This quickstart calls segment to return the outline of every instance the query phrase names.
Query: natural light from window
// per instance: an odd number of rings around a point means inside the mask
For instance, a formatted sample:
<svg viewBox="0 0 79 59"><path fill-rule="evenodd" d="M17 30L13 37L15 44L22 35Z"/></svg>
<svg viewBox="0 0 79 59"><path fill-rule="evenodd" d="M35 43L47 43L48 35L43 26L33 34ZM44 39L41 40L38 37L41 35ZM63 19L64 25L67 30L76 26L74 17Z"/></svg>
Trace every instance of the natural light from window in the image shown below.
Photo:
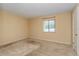
<svg viewBox="0 0 79 59"><path fill-rule="evenodd" d="M55 30L55 20L51 20L53 19L49 20L45 20L43 23L43 31L46 32L55 32L56 28Z"/></svg>

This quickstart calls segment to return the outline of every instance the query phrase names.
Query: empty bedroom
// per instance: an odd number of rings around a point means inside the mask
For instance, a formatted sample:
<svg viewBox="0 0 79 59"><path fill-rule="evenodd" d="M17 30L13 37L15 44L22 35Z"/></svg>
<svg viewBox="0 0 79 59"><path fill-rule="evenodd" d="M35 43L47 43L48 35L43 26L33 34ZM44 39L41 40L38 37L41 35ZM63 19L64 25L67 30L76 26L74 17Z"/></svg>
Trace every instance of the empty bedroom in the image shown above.
<svg viewBox="0 0 79 59"><path fill-rule="evenodd" d="M78 9L79 11L79 4L73 3L0 3L0 56L75 56L79 55L79 51L77 50L79 50L77 42L78 38L77 37L78 33L77 32L78 28L77 24L79 12Z"/></svg>

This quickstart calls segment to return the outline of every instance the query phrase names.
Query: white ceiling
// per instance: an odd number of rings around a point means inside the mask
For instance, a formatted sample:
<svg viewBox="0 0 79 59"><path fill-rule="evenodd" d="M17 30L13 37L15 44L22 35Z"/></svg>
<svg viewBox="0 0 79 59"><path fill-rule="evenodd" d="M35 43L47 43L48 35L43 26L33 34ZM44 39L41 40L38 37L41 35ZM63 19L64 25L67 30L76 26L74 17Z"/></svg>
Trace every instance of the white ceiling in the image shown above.
<svg viewBox="0 0 79 59"><path fill-rule="evenodd" d="M28 17L42 16L46 16L55 14L63 12L70 11L73 9L76 4L72 3L3 3L2 6L3 9L9 11L10 11L17 14ZM0 3L0 5L1 5L1 4Z"/></svg>

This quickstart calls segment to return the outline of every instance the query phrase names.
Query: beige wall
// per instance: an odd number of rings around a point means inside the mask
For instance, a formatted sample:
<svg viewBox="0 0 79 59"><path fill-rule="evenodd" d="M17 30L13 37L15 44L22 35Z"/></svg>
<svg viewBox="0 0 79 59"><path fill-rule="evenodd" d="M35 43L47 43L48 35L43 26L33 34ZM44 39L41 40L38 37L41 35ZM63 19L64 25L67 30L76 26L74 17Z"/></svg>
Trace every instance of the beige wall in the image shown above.
<svg viewBox="0 0 79 59"><path fill-rule="evenodd" d="M19 40L24 39L28 37L28 28L27 27L28 27L28 23L27 23L28 22L26 18L19 16L10 13L9 12L1 11L2 14L0 18L0 24L1 26L0 27L2 29L2 31L0 30L0 32L2 32L2 33L0 33L0 35L3 35L1 36L2 38L0 38L0 45L3 45L11 42ZM2 17L2 19L1 18ZM1 27L2 27L2 28Z"/></svg>
<svg viewBox="0 0 79 59"><path fill-rule="evenodd" d="M2 12L0 12L0 39L2 39Z"/></svg>
<svg viewBox="0 0 79 59"><path fill-rule="evenodd" d="M35 18L31 20L27 20L26 18L12 14L8 12L2 11L0 13L0 29L1 27L0 32L0 45L2 45L12 42L23 39L28 38L28 37L34 39L38 39L50 41L55 42L67 44L71 44L71 12L68 12L55 15L56 17L56 32L54 33L44 33L43 30L43 25L42 27L43 23L43 19L39 17L37 18ZM49 16L44 17L47 18L51 16Z"/></svg>
<svg viewBox="0 0 79 59"><path fill-rule="evenodd" d="M30 31L29 37L33 39L47 40L48 41L57 42L67 44L71 44L71 12L65 12L67 13L63 13L55 15L56 17L56 32L54 33L47 33L43 32L43 20L45 20L38 17L39 18L35 18L31 20L29 20L29 25L30 29L29 27ZM48 17L47 16L47 18L48 18Z"/></svg>

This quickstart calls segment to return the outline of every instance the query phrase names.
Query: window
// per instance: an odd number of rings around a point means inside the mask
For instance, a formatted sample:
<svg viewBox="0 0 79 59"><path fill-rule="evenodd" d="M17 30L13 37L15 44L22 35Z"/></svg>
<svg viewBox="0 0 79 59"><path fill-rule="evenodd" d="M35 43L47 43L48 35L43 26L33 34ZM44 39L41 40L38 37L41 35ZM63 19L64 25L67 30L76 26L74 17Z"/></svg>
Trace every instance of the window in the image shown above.
<svg viewBox="0 0 79 59"><path fill-rule="evenodd" d="M45 20L43 23L43 31L46 32L55 32L56 28L55 30L55 20L51 20L53 19L49 20Z"/></svg>

